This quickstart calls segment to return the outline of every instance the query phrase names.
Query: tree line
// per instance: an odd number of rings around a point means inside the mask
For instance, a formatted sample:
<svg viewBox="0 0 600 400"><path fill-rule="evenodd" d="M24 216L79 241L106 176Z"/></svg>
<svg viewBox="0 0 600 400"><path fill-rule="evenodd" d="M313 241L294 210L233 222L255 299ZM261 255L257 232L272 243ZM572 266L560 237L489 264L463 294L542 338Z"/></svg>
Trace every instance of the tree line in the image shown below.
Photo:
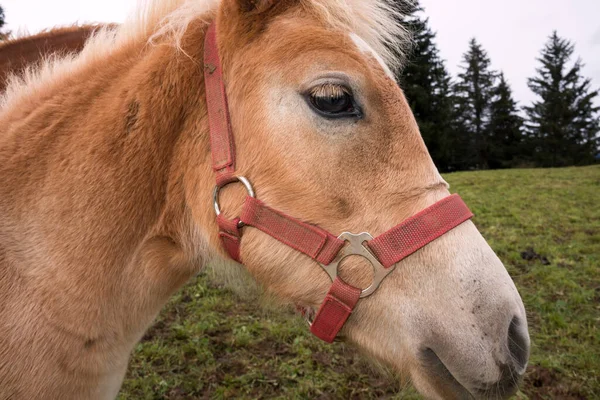
<svg viewBox="0 0 600 400"><path fill-rule="evenodd" d="M458 76L451 78L435 42L436 37L418 2L414 2L406 9L404 24L414 35L414 45L407 65L398 75L397 79L404 91L420 127L422 135L438 168L443 171L521 167L555 167L592 164L598 156L600 143L600 108L593 103L599 92L591 88L591 80L582 76L582 60L572 61L574 44L553 32L538 57L537 75L528 79L528 85L537 98L530 106L519 107L502 72L492 69L490 57L474 37L469 43L467 52L463 56Z"/></svg>

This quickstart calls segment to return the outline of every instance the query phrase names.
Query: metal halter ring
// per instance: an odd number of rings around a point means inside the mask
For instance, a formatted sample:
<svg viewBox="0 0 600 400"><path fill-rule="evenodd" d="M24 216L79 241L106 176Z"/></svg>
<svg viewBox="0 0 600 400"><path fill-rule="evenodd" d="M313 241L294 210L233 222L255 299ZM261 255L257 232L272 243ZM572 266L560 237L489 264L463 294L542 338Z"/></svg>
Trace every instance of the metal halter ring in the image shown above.
<svg viewBox="0 0 600 400"><path fill-rule="evenodd" d="M237 176L232 178L232 180L221 186L216 185L213 193L213 197L214 209L217 217L221 214L221 211L219 203L219 193L221 188L226 186L232 183L241 182L247 190L249 196L254 198L255 194L253 188L248 179L243 176Z"/></svg>
<svg viewBox="0 0 600 400"><path fill-rule="evenodd" d="M383 280L395 269L395 265L389 268L385 268L377 259L366 247L363 243L374 239L370 234L365 232L358 234L354 234L347 232L343 232L338 238L349 243L342 248L334 260L328 265L320 264L334 282L338 275L338 268L343 259L349 256L356 255L366 258L372 265L374 272L373 281L370 286L362 290L360 298L368 297L377 290Z"/></svg>

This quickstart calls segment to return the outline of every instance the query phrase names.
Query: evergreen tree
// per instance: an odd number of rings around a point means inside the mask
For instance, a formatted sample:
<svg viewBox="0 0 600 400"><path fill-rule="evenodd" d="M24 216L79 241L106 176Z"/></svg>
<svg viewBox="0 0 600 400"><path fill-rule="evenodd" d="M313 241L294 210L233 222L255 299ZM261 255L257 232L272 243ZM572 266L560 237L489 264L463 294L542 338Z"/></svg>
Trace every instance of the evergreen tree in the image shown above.
<svg viewBox="0 0 600 400"><path fill-rule="evenodd" d="M555 167L591 163L598 150L600 126L599 107L594 105L594 99L598 94L598 90L591 90L590 79L581 77L582 60L569 63L574 51L574 46L570 41L559 37L555 30L542 50L539 60L541 66L537 70L537 76L528 80L528 86L540 98L529 107L524 108L528 116L527 129L528 137L534 148L534 155L538 165L545 167Z"/></svg>
<svg viewBox="0 0 600 400"><path fill-rule="evenodd" d="M458 76L458 81L453 88L456 105L457 121L464 126L465 130L461 139L462 145L462 161L463 167L472 168L488 168L489 139L488 127L490 119L490 105L497 73L489 69L491 62L486 52L474 37L469 43L469 48L463 57L462 71Z"/></svg>
<svg viewBox="0 0 600 400"><path fill-rule="evenodd" d="M5 35L6 36L1 30L5 24L5 15L2 6L0 6L0 40L1 40L5 39Z"/></svg>
<svg viewBox="0 0 600 400"><path fill-rule="evenodd" d="M451 120L450 78L443 61L440 57L435 41L435 35L429 27L428 19L421 16L423 11L422 7L416 1L409 4L409 8L404 10L407 16L403 23L413 34L414 45L407 64L398 79L403 89L420 128L421 133L433 159L439 169L445 171L453 169L452 163Z"/></svg>
<svg viewBox="0 0 600 400"><path fill-rule="evenodd" d="M490 104L490 119L487 127L489 134L488 167L494 169L501 168L505 168L517 165L523 155L522 142L522 133L523 119L519 116L517 104L512 96L512 92L502 73L500 73L498 85L493 88L492 95L492 100Z"/></svg>
<svg viewBox="0 0 600 400"><path fill-rule="evenodd" d="M0 7L0 29L4 26L5 22L5 16L4 11L1 5Z"/></svg>

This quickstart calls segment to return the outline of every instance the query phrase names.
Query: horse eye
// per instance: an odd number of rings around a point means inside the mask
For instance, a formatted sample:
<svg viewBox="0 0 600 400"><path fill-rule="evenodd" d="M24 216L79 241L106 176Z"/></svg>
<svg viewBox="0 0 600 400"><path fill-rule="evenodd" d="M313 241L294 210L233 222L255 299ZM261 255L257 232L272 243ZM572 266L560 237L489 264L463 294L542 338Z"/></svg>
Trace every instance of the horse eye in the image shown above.
<svg viewBox="0 0 600 400"><path fill-rule="evenodd" d="M339 86L331 85L324 85L313 90L309 95L309 101L312 107L323 116L328 117L337 117L358 116L359 114L356 108L352 94L347 90Z"/></svg>
<svg viewBox="0 0 600 400"><path fill-rule="evenodd" d="M345 112L349 112L353 110L352 98L348 93L343 93L339 95L319 96L311 95L311 101L314 107L315 107L320 111L330 114L337 114Z"/></svg>

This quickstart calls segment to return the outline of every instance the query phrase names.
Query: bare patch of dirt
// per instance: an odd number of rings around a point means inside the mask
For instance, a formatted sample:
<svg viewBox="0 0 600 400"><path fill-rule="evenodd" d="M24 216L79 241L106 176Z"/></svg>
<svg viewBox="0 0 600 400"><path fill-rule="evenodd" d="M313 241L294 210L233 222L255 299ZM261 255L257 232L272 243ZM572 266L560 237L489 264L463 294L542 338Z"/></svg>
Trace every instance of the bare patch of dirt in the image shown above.
<svg viewBox="0 0 600 400"><path fill-rule="evenodd" d="M168 323L164 320L159 320L150 328L146 332L142 338L140 342L147 342L151 341L155 338L162 337L167 337L170 328Z"/></svg>
<svg viewBox="0 0 600 400"><path fill-rule="evenodd" d="M549 265L551 264L547 257L543 255L536 253L533 247L528 247L525 251L521 252L521 258L528 261L538 260L544 265Z"/></svg>
<svg viewBox="0 0 600 400"><path fill-rule="evenodd" d="M536 365L531 365L528 369L523 388L523 392L528 395L531 400L545 400L550 399L573 400L588 400L573 383L565 382L562 376L557 371Z"/></svg>

